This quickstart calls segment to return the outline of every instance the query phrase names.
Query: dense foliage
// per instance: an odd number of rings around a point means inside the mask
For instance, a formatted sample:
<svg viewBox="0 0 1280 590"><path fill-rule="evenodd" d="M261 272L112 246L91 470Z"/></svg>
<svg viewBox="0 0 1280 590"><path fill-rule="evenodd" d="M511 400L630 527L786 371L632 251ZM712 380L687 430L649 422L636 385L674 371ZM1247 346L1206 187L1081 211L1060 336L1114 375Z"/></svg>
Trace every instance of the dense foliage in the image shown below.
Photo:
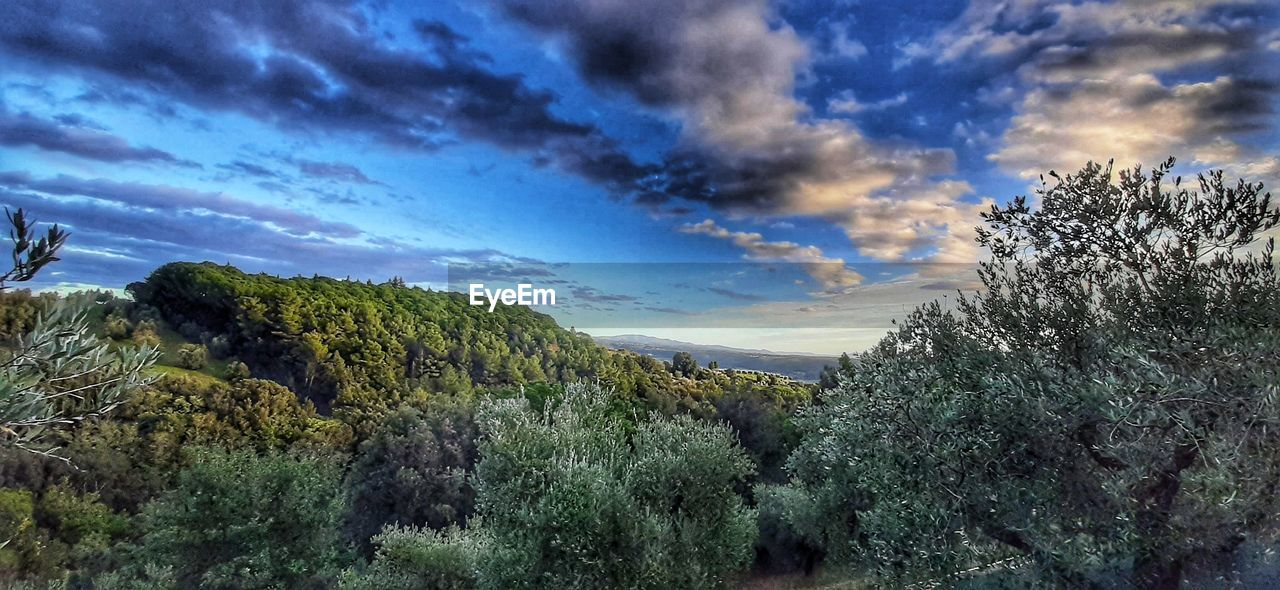
<svg viewBox="0 0 1280 590"><path fill-rule="evenodd" d="M179 475L176 487L148 504L142 514L142 544L130 558L134 566L144 564L169 569L180 586L210 588L326 588L332 585L344 560L338 531L344 503L340 491L341 467L332 459L244 452L203 451Z"/></svg>
<svg viewBox="0 0 1280 590"><path fill-rule="evenodd" d="M1165 183L1171 162L1149 173L1090 166L1042 188L1036 209L1020 198L985 215L978 239L990 256L978 269L983 289L918 308L872 350L822 372L823 394L809 405L809 387L782 378L700 366L686 353L667 361L602 347L526 308L473 309L458 295L388 284L251 275L213 264L171 263L132 288L136 302L97 292L76 297L74 311L56 296L0 291L0 345L10 356L0 413L9 431L0 451L0 586L107 590L195 588L700 588L728 586L754 567L769 572L857 569L879 586L950 586L965 576L1043 586L1172 588L1217 558L1273 544L1280 499L1280 406L1280 287L1271 244L1260 239L1280 227L1280 214L1258 186L1206 175L1195 192ZM55 396L104 390L81 406ZM25 433L21 416L44 416L48 422ZM39 268L21 257L16 277Z"/></svg>
<svg viewBox="0 0 1280 590"><path fill-rule="evenodd" d="M388 415L371 438L361 443L349 473L351 509L349 513L347 527L351 538L367 552L371 549L370 540L386 526L444 528L450 525L465 525L474 508L475 492L469 477L478 458L476 426L469 407L449 400L438 400L424 411L406 407Z"/></svg>
<svg viewBox="0 0 1280 590"><path fill-rule="evenodd" d="M461 564L475 563L478 588L719 588L750 562L755 531L754 516L733 489L749 475L753 466L725 428L683 416L628 422L610 411L611 392L592 385L570 385L559 403L538 413L522 400L499 400L483 406L479 418L483 435L477 475L479 524L463 535L394 530L380 537L381 548L368 576L381 580L454 577ZM456 580L445 587L467 587Z"/></svg>
<svg viewBox="0 0 1280 590"><path fill-rule="evenodd" d="M146 281L129 286L138 303L157 309L170 325L183 326L183 333L230 351L255 374L282 383L325 410L330 409L367 436L384 412L432 393L466 393L482 388L542 382L570 383L585 378L607 382L639 407L711 415L714 401L725 390L750 386L750 380L704 371L697 374L668 370L660 361L644 356L601 348L584 335L561 329L550 317L519 306L500 306L494 311L470 305L463 294L408 288L397 282L374 284L317 277L282 279L265 275L247 275L231 267L203 264L173 263L155 270ZM780 403L808 399L808 389L792 382L779 380L764 387Z"/></svg>
<svg viewBox="0 0 1280 590"><path fill-rule="evenodd" d="M1269 241L1258 251L1255 239L1280 225L1280 214L1256 184L1226 185L1220 173L1201 178L1198 192L1164 184L1172 160L1147 175L1137 168L1119 173L1094 164L1043 189L1037 211L1021 199L987 214L980 241L992 255L979 272L985 288L948 306L936 302L920 308L877 346L839 388L823 396L801 423L805 438L791 462L797 490L774 492L802 536L822 541L834 555L871 565L892 578L938 575L1012 556L1029 559L1042 580L1077 587L1101 586L1127 574L1135 587L1174 588L1197 558L1230 553L1253 535L1274 528L1280 480L1278 385L1280 381L1280 287Z"/></svg>

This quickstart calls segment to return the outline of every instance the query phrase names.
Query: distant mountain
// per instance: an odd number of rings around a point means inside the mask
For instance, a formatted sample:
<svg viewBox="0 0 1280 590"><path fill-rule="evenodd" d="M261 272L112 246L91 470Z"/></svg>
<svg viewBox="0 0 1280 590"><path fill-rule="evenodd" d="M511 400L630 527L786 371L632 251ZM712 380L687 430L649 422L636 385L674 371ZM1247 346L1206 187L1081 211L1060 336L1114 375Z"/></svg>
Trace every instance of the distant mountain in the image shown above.
<svg viewBox="0 0 1280 590"><path fill-rule="evenodd" d="M801 381L816 382L823 367L827 365L836 366L836 357L818 354L778 352L760 349L745 349L716 345L703 345L642 335L628 335L593 337L598 344L610 348L627 350L652 356L668 362L678 352L689 352L702 367L713 361L717 361L720 368L745 369L776 373Z"/></svg>

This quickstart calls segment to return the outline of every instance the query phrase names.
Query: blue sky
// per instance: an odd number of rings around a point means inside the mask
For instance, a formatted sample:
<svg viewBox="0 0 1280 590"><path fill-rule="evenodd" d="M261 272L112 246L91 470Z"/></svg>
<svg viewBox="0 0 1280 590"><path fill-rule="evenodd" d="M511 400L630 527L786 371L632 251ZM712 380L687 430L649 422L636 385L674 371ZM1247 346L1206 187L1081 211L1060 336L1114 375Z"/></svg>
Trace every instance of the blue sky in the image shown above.
<svg viewBox="0 0 1280 590"><path fill-rule="evenodd" d="M139 2L16 0L0 8L0 202L66 226L74 233L67 254L41 285L121 287L169 260L210 260L285 276L319 274L442 285L450 263L604 262L608 263L787 262L810 265L810 289L758 289L766 300L722 296L723 313L771 314L783 326L820 303L833 311L819 323L848 327L858 334L698 331L659 334L756 347L830 352L863 348L915 302L936 296L939 285L966 286L965 266L980 258L971 231L984 207L1029 192L1041 171L1077 169L1090 159L1151 165L1175 154L1188 173L1215 167L1269 185L1280 176L1276 107L1280 46L1275 3L1238 1L1050 2L1036 0L908 2L713 0L513 0L410 2L344 0ZM902 262L954 265L945 283L938 272L876 272L873 265ZM641 307L660 308L673 294L655 292ZM625 285L579 285L605 292Z"/></svg>

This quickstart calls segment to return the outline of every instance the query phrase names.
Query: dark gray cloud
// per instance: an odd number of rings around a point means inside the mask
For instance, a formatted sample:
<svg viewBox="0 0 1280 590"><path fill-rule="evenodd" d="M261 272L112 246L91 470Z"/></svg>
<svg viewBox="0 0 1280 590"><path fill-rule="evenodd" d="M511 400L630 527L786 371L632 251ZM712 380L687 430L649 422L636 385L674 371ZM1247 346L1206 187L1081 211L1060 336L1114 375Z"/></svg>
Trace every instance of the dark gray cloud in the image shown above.
<svg viewBox="0 0 1280 590"><path fill-rule="evenodd" d="M111 163L126 162L158 162L195 167L199 165L181 159L166 151L148 147L135 147L122 138L111 134L79 115L73 114L58 115L54 120L41 119L26 113L11 112L0 103L0 145L12 147L35 147L43 150L61 152L88 159Z"/></svg>
<svg viewBox="0 0 1280 590"><path fill-rule="evenodd" d="M258 164L241 160L237 160L232 162L219 165L218 168L242 175L257 177L275 180L283 180L287 177L278 171Z"/></svg>
<svg viewBox="0 0 1280 590"><path fill-rule="evenodd" d="M301 173L310 177L320 179L325 179L352 184L383 184L370 178L356 166L350 164L335 162L324 162L301 159L291 160Z"/></svg>
<svg viewBox="0 0 1280 590"><path fill-rule="evenodd" d="M107 90L123 82L202 109L234 111L288 128L363 132L388 145L427 151L461 140L485 141L507 149L533 152L539 163L555 166L618 190L630 190L653 170L637 164L592 125L570 121L551 112L555 94L528 87L520 76L493 73L487 66L488 57L468 48L466 39L441 22L416 22L416 31L426 49L415 52L387 45L360 8L348 0L284 0L265 3L242 0L143 0L123 9L109 1L18 0L6 6L6 18L0 20L0 50L38 65L85 75L97 90L85 99L155 104L132 90ZM312 167L312 173L359 181L362 176L330 167Z"/></svg>
<svg viewBox="0 0 1280 590"><path fill-rule="evenodd" d="M696 315L692 312L686 310L670 307L644 306L643 310L671 315L681 315L683 316Z"/></svg>
<svg viewBox="0 0 1280 590"><path fill-rule="evenodd" d="M648 2L596 2L588 0L491 0L506 14L556 42L586 80L602 92L623 94L644 105L676 116L683 122L680 146L664 158L661 175L647 178L637 188L637 202L654 209L682 215L686 209L659 209L674 196L704 202L722 211L768 216L814 216L840 225L863 254L880 258L900 258L920 249L966 247L963 240L948 240L953 225L962 222L966 231L972 222L960 198L971 190L962 182L939 183L955 166L953 151L870 140L848 120L816 118L808 105L796 98L796 82L813 60L807 43L777 15L767 0L656 0Z"/></svg>
<svg viewBox="0 0 1280 590"><path fill-rule="evenodd" d="M635 302L639 298L629 295L623 294L605 293L593 287L580 285L572 288L571 293L573 300L578 301L583 301L595 303L620 303ZM581 309L588 306L578 305Z"/></svg>

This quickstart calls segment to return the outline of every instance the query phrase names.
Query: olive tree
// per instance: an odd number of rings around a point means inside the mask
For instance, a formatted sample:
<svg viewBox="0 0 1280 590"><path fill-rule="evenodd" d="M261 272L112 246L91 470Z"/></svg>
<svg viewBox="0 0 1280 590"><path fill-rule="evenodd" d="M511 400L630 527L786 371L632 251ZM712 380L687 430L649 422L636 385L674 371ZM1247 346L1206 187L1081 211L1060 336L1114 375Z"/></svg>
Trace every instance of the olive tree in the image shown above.
<svg viewBox="0 0 1280 590"><path fill-rule="evenodd" d="M92 332L86 309L80 301L74 299L62 301L39 315L32 330L20 337L17 345L0 356L0 444L51 455L45 435L53 428L101 415L117 406L127 393L150 382L147 372L158 356L154 348L113 347ZM54 224L44 237L37 237L34 227L21 210L11 213L6 210L11 227L12 269L0 276L0 290L7 288L8 283L30 281L45 266L58 260L56 255L68 236Z"/></svg>
<svg viewBox="0 0 1280 590"><path fill-rule="evenodd" d="M752 472L752 464L726 427L683 416L668 419L655 416L633 426L610 411L610 392L594 385L569 385L561 404L541 412L530 411L526 400L504 400L485 406L478 418L482 429L481 460L477 466L479 512L492 536L492 557L482 579L488 587L635 588L706 588L726 585L730 574L748 565L755 536L754 513L744 507L734 488Z"/></svg>
<svg viewBox="0 0 1280 590"><path fill-rule="evenodd" d="M1280 214L1258 184L1225 182L1221 172L1200 176L1197 191L1168 180L1172 159L1148 173L1094 165L1042 185L1037 208L1021 197L984 215L977 240L991 255L978 269L982 290L920 307L866 355L852 373L799 420L805 437L789 463L794 486L805 493L775 493L772 497L792 500L786 510L800 535L823 542L834 557L871 564L888 577L933 577L1003 559L1018 558L1049 582L1087 588L1107 576L1126 575L1137 588L1175 588L1195 561L1232 552L1252 534L1273 526L1280 503L1280 408L1276 405L1280 371L1280 290L1269 233L1280 224Z"/></svg>
<svg viewBox="0 0 1280 590"><path fill-rule="evenodd" d="M713 588L726 586L733 573L749 565L755 536L755 516L734 490L751 474L752 464L726 427L683 416L669 419L656 416L634 423L615 412L611 392L594 385L568 385L561 401L538 412L524 399L494 401L484 405L478 415L481 458L476 468L477 516L462 533L449 528L443 532L390 528L375 540L379 551L364 575L350 571L343 581L347 587L418 588L432 587L527 588ZM462 575L473 568L474 581Z"/></svg>
<svg viewBox="0 0 1280 590"><path fill-rule="evenodd" d="M175 487L148 503L142 511L143 540L126 573L145 578L147 567L170 570L182 588L252 589L281 588L332 588L342 562L346 560L339 533L344 498L341 492L341 467L336 458L303 454L257 453L249 451L226 451L212 448L195 450L191 464L179 473Z"/></svg>

